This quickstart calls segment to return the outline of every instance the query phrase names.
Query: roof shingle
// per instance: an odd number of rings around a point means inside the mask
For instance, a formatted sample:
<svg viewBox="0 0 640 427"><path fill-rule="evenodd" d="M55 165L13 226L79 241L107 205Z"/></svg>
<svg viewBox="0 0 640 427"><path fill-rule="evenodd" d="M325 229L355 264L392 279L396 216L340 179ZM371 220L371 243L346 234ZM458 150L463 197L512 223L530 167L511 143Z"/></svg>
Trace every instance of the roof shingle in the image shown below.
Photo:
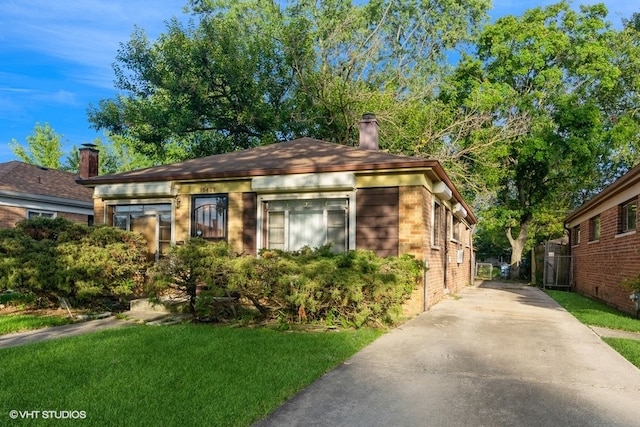
<svg viewBox="0 0 640 427"><path fill-rule="evenodd" d="M75 181L79 177L75 174L63 171L41 167L17 161L9 161L11 162L0 163L0 193L4 191L7 192L22 193L55 197L86 202L92 202L92 189L84 187Z"/></svg>

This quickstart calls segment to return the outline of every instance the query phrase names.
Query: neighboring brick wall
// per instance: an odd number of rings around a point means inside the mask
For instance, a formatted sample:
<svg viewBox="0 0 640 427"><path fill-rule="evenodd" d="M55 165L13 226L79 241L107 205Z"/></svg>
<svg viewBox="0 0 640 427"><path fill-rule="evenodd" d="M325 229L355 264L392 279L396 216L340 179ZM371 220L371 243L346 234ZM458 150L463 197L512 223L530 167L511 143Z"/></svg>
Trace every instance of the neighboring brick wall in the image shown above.
<svg viewBox="0 0 640 427"><path fill-rule="evenodd" d="M619 211L617 206L601 213L601 233L599 241L590 241L590 220L585 220L580 224L581 234L581 243L572 246L574 288L577 292L605 302L621 310L635 314L635 304L629 300L630 292L619 284L625 278L640 275L640 235L639 231L622 234L618 234Z"/></svg>
<svg viewBox="0 0 640 427"><path fill-rule="evenodd" d="M0 228L10 228L14 227L17 222L26 218L26 209L13 206L0 206Z"/></svg>
<svg viewBox="0 0 640 427"><path fill-rule="evenodd" d="M13 206L0 206L0 228L10 228L14 227L16 223L27 218L27 209ZM62 212L56 212L56 217L64 218L70 221L83 224L88 224L88 216L86 215L77 214Z"/></svg>

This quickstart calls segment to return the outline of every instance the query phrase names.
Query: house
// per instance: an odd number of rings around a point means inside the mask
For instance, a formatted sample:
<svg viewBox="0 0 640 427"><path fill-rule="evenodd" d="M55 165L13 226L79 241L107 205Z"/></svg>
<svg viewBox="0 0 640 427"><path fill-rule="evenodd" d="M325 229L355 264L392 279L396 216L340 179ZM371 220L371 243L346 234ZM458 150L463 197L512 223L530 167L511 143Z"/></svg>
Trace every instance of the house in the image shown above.
<svg viewBox="0 0 640 427"><path fill-rule="evenodd" d="M406 307L409 314L421 312L441 299L445 293L453 292L472 282L472 231L477 219L436 160L388 154L378 150L378 123L374 115L365 115L360 124L360 147L356 148L305 138L161 166L79 180L84 185L94 188L95 221L142 233L148 241L150 252L159 256L168 250L171 244L178 244L193 236L227 241L236 252L256 255L261 248L296 250L304 246L316 247L330 243L333 251L342 252L356 248L371 250L381 256L411 254L428 266L425 281Z"/></svg>
<svg viewBox="0 0 640 427"><path fill-rule="evenodd" d="M63 171L46 168L17 161L10 161L0 164L0 228L9 228L14 226L18 221L39 216L52 218L59 217L65 218L74 222L89 224L93 224L93 205L92 190L75 182L79 175ZM92 175L97 175L97 151L92 147L83 147L80 152L85 169L80 171L80 176L86 178ZM89 170L90 165L93 169Z"/></svg>
<svg viewBox="0 0 640 427"><path fill-rule="evenodd" d="M573 262L572 285L577 292L603 301L623 311L635 314L635 303L629 299L630 292L620 285L623 280L640 274L640 235L637 231L638 215L638 205L640 197L640 165L638 165L568 216L565 221L565 226L570 232L570 243Z"/></svg>

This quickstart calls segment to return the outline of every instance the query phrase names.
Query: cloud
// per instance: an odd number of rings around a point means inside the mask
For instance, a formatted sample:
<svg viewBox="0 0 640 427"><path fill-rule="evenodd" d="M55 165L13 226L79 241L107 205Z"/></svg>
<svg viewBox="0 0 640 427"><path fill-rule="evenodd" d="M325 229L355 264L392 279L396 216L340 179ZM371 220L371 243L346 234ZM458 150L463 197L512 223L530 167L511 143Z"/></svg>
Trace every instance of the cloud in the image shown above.
<svg viewBox="0 0 640 427"><path fill-rule="evenodd" d="M104 87L113 87L113 73L111 67L121 43L127 43L136 25L145 30L152 40L165 30L165 22L175 16L180 16L185 0L165 0L161 1L135 0L92 0L53 2L49 0L39 0L21 1L4 0L0 6L0 50L11 49L23 54L29 52L58 59L83 69L81 72L70 71L71 77L76 78L93 74L91 78L84 77L84 82Z"/></svg>

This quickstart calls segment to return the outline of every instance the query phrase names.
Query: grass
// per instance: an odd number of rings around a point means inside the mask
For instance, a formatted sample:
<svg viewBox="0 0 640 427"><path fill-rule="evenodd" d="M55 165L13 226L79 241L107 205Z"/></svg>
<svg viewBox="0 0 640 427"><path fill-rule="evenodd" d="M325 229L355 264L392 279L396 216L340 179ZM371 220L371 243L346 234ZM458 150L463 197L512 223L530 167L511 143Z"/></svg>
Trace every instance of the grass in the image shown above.
<svg viewBox="0 0 640 427"><path fill-rule="evenodd" d="M73 320L66 317L56 316L27 315L23 314L12 314L8 315L0 316L0 335L16 332L19 332L53 326L57 326L71 323Z"/></svg>
<svg viewBox="0 0 640 427"><path fill-rule="evenodd" d="M549 290L546 292L557 302L580 321L585 324L593 326L636 332L640 332L640 320L631 317L603 303L588 298L572 292L555 291ZM603 337L603 340L624 357L638 368L640 368L640 340L627 339L621 338L609 338Z"/></svg>
<svg viewBox="0 0 640 427"><path fill-rule="evenodd" d="M640 332L640 321L605 304L588 298L573 292L569 292L548 290L547 292L552 298L584 324L601 327L636 332Z"/></svg>
<svg viewBox="0 0 640 427"><path fill-rule="evenodd" d="M603 338L603 340L619 353L626 359L636 366L636 367L640 368L640 341L636 340L620 338Z"/></svg>
<svg viewBox="0 0 640 427"><path fill-rule="evenodd" d="M92 334L0 350L0 380L0 420L12 410L22 411L49 410L85 411L84 425L184 426L189 425L246 426L265 416L295 393L381 335L380 331L368 329L336 332L280 332L265 328L251 329L188 324L165 327L134 326L103 331ZM29 425L57 425L49 420L30 420Z"/></svg>

